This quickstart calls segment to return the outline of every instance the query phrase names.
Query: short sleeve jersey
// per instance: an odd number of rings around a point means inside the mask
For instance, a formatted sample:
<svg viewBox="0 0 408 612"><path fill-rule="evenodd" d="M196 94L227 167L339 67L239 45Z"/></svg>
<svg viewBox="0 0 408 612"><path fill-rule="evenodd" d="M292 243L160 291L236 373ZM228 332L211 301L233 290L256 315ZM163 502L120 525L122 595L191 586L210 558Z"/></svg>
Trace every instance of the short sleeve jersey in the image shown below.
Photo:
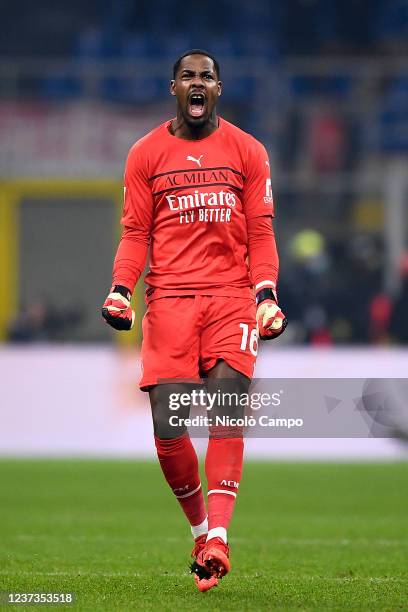
<svg viewBox="0 0 408 612"><path fill-rule="evenodd" d="M273 216L274 212L268 156L263 145L251 136L220 117L218 128L206 138L195 141L180 139L169 132L170 121L163 124L134 144L129 153L125 171L125 200L122 224L128 227L144 230L150 234L150 270L145 279L148 285L165 289L204 289L223 286L246 287L251 285L247 260L247 219L263 216Z"/></svg>

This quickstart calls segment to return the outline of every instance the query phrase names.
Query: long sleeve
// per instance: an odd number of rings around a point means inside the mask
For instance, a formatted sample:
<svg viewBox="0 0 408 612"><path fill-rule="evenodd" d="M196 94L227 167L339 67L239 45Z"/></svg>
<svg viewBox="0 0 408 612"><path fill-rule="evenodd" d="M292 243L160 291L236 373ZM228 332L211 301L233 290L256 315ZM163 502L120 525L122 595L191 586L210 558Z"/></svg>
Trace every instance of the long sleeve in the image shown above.
<svg viewBox="0 0 408 612"><path fill-rule="evenodd" d="M114 262L113 273L113 285L123 285L133 293L134 288L142 273L146 263L148 248L150 241L150 233L145 230L136 228L125 227L118 248Z"/></svg>
<svg viewBox="0 0 408 612"><path fill-rule="evenodd" d="M276 292L279 268L279 260L273 227L273 222L270 216L264 216L247 219L248 243L249 264L251 277L255 291L265 288L271 288Z"/></svg>
<svg viewBox="0 0 408 612"><path fill-rule="evenodd" d="M132 292L145 267L153 222L153 200L151 188L149 184L145 156L141 156L138 143L130 150L126 164L125 175L124 204L123 215L121 221L124 229L115 258L113 272L113 284L124 285Z"/></svg>
<svg viewBox="0 0 408 612"><path fill-rule="evenodd" d="M262 144L253 139L247 153L245 168L246 173L243 193L244 206L244 210L247 221L252 218L269 216L273 218L275 214L274 207L271 180L269 159L266 151Z"/></svg>
<svg viewBox="0 0 408 612"><path fill-rule="evenodd" d="M255 291L266 288L271 288L276 292L279 265L279 261L273 227L274 206L270 173L270 166L266 150L259 142L253 140L252 145L248 151L246 177L244 193L244 207L247 224L249 265L251 278Z"/></svg>

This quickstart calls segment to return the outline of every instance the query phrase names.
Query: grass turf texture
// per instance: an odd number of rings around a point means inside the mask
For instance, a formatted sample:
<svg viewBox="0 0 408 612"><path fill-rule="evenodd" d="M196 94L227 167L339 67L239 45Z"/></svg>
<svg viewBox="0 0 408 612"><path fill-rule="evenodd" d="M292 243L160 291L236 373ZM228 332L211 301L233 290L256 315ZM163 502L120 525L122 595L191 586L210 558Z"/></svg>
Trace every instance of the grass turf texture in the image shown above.
<svg viewBox="0 0 408 612"><path fill-rule="evenodd" d="M221 610L408 610L408 486L408 464L289 464L246 463L243 480L230 533L232 572L214 589L204 594L197 592L187 568L191 546L188 527L156 464L126 461L2 460L0 464L1 497L0 502L0 589L21 592L75 592L76 604L64 608L87 610ZM18 609L33 610L33 606L12 606ZM52 608L42 604L41 610Z"/></svg>

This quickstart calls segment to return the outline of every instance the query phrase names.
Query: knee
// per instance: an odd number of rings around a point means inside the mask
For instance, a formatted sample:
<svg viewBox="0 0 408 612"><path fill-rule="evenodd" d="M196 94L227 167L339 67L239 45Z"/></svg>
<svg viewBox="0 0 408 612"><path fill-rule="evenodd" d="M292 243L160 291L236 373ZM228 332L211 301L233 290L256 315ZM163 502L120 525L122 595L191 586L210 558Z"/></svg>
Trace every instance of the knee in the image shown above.
<svg viewBox="0 0 408 612"><path fill-rule="evenodd" d="M187 431L187 427L183 423L183 419L189 416L189 407L181 406L175 411L171 404L171 398L172 394L178 394L188 391L188 387L182 384L170 384L168 385L157 385L151 388L149 392L154 431L155 436L162 439L173 439L181 436ZM179 418L174 419L175 415Z"/></svg>
<svg viewBox="0 0 408 612"><path fill-rule="evenodd" d="M154 430L154 434L157 438L164 439L172 439L177 438L183 435L188 429L184 426L176 425L172 425L170 419L171 415L168 411L160 410L152 411L153 426Z"/></svg>

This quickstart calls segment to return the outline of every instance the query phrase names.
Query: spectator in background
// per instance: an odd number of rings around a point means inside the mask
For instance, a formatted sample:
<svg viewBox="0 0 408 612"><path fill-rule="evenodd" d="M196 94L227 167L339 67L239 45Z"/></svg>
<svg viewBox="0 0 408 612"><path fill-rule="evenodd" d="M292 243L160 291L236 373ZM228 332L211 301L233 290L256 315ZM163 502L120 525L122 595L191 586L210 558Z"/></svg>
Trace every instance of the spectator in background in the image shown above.
<svg viewBox="0 0 408 612"><path fill-rule="evenodd" d="M305 229L294 235L290 243L291 266L282 279L280 293L284 296L288 317L291 321L291 326L295 327L297 322L298 333L294 340L298 342L306 342L314 345L331 344L332 340L328 322L327 303L329 292L330 260L327 251L325 238L317 231L312 229Z"/></svg>
<svg viewBox="0 0 408 612"><path fill-rule="evenodd" d="M311 120L309 127L309 154L312 164L313 170L319 173L330 173L340 171L344 169L347 149L347 139L346 128L342 119L331 112L323 110L315 115Z"/></svg>
<svg viewBox="0 0 408 612"><path fill-rule="evenodd" d="M384 293L380 293L373 298L369 306L370 332L370 342L373 344L384 344L388 343L389 337L388 333L390 324L390 320L392 309L392 303L390 297Z"/></svg>
<svg viewBox="0 0 408 612"><path fill-rule="evenodd" d="M372 329L370 318L370 310L373 298L378 295L382 284L382 277L383 255L381 246L371 235L361 234L351 237L348 247L346 266L347 273L346 277L347 281L345 288L347 290L343 297L343 309L349 313L352 330L352 341L359 343L370 343ZM383 316L383 312L374 303L373 321L379 322Z"/></svg>
<svg viewBox="0 0 408 612"><path fill-rule="evenodd" d="M44 300L35 300L26 308L21 310L14 319L10 325L8 331L8 341L16 343L47 342L65 340L64 333L70 333L74 327L82 321L81 309L66 308L64 309L57 309L50 303Z"/></svg>

